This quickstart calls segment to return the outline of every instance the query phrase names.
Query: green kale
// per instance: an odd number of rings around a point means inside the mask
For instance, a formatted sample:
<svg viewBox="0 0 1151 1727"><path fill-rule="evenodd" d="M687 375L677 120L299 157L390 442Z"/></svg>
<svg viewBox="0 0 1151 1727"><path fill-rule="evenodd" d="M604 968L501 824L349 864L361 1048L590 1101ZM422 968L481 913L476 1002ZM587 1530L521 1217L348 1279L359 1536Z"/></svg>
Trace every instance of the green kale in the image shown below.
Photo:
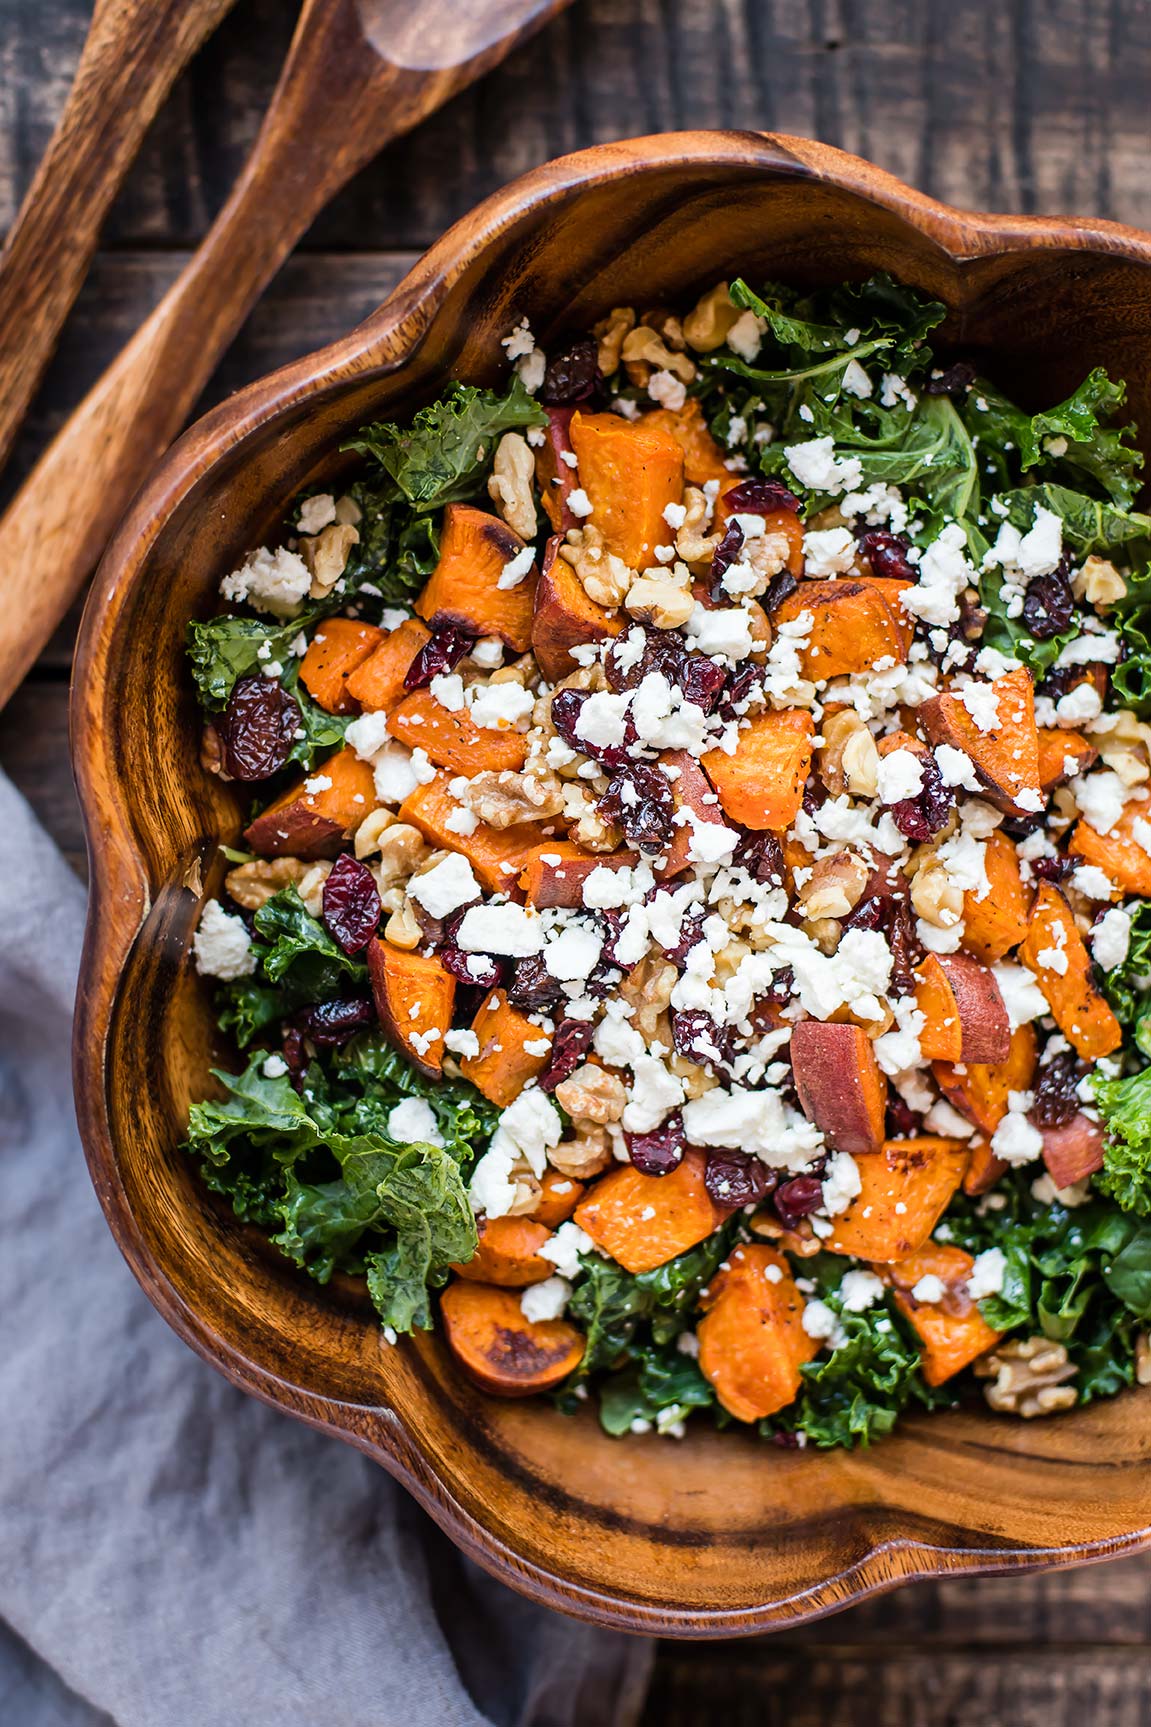
<svg viewBox="0 0 1151 1727"><path fill-rule="evenodd" d="M1142 900L1136 903L1131 913L1131 925L1127 953L1122 963L1102 975L1102 988L1113 1010L1125 1026L1135 1025L1148 1010L1148 992L1151 987L1151 901Z"/></svg>
<svg viewBox="0 0 1151 1727"><path fill-rule="evenodd" d="M188 628L188 653L203 708L210 713L224 708L237 680L256 673L268 661L291 662L291 644L302 630L306 632L322 613L317 609L311 609L286 622L222 614L206 621L193 621Z"/></svg>
<svg viewBox="0 0 1151 1727"><path fill-rule="evenodd" d="M220 986L214 994L217 1022L221 1030L231 1035L240 1049L246 1049L255 1038L284 1019L284 1002L281 990L246 977ZM253 944L253 952L259 957L260 944Z"/></svg>
<svg viewBox="0 0 1151 1727"><path fill-rule="evenodd" d="M692 1410L713 1407L716 1395L694 1360L670 1343L663 1346L644 1346L635 1351L633 1361L623 1372L610 1376L600 1389L599 1414L604 1430L615 1437L627 1434L636 1422L646 1422L663 1432L683 1421Z"/></svg>
<svg viewBox="0 0 1151 1727"><path fill-rule="evenodd" d="M504 395L470 385L452 384L441 399L417 412L407 430L391 422L367 425L345 447L374 459L391 479L394 495L421 515L475 495L488 471L498 438L508 430L546 425L548 418L515 375Z"/></svg>
<svg viewBox="0 0 1151 1727"><path fill-rule="evenodd" d="M1139 1216L1151 1216L1151 1066L1130 1077L1113 1080L1095 1079L1093 1083L1097 1105L1106 1128L1103 1168L1095 1178L1095 1185L1113 1198L1120 1207Z"/></svg>
<svg viewBox="0 0 1151 1727"><path fill-rule="evenodd" d="M833 1350L801 1366L802 1384L794 1404L760 1425L762 1433L801 1432L818 1448L865 1446L890 1433L910 1402L945 1402L951 1399L929 1393L920 1373L920 1352L889 1300L858 1313L845 1312L833 1295L824 1298L837 1314L842 1336Z"/></svg>
<svg viewBox="0 0 1151 1727"><path fill-rule="evenodd" d="M299 659L293 655L280 682L294 698L300 711L298 733L288 759L311 771L317 760L343 744L346 731L354 716L329 713L315 702L299 682Z"/></svg>
<svg viewBox="0 0 1151 1727"><path fill-rule="evenodd" d="M1125 401L1126 385L1112 381L1102 368L1095 368L1066 401L1031 416L1017 407L984 379L979 379L968 394L964 408L965 421L980 450L986 472L995 478L995 489L1010 490L1025 473L1037 470L1041 477L1059 476L1081 487L1086 479L1120 510L1129 511L1139 489L1142 454L1132 442L1135 429L1131 424L1117 427L1110 423Z"/></svg>
<svg viewBox="0 0 1151 1727"><path fill-rule="evenodd" d="M283 986L296 1003L317 1001L332 996L348 981L366 985L367 971L363 960L346 955L318 920L308 912L293 885L279 890L255 912L253 922L263 945L258 962L260 974L270 984Z"/></svg>

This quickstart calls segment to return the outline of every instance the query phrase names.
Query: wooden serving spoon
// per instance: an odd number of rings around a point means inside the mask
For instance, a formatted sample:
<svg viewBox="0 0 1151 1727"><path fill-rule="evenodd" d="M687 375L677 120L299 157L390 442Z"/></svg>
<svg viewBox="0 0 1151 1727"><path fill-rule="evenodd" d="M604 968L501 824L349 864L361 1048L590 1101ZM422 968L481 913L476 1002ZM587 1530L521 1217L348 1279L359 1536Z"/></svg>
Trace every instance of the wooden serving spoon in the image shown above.
<svg viewBox="0 0 1151 1727"><path fill-rule="evenodd" d="M257 298L322 208L390 140L410 129L493 65L571 0L305 0L288 56L254 147L227 202L181 276L53 440L0 521L0 706L9 698L96 563L111 532L153 462L179 431L221 356Z"/></svg>
<svg viewBox="0 0 1151 1727"><path fill-rule="evenodd" d="M65 108L0 255L0 465L4 462L90 265L104 217L155 116L177 77L236 0L97 0L91 25Z"/></svg>

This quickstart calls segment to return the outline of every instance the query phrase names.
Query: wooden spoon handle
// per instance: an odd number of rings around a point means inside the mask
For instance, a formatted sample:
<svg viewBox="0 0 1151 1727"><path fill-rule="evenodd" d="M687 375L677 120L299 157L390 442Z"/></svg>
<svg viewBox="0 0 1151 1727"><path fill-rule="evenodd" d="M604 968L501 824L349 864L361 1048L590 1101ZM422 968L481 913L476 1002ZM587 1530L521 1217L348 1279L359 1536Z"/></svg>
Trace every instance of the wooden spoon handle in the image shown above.
<svg viewBox="0 0 1151 1727"><path fill-rule="evenodd" d="M5 460L89 266L106 213L156 113L183 68L236 0L99 0L64 111L0 256L0 465Z"/></svg>

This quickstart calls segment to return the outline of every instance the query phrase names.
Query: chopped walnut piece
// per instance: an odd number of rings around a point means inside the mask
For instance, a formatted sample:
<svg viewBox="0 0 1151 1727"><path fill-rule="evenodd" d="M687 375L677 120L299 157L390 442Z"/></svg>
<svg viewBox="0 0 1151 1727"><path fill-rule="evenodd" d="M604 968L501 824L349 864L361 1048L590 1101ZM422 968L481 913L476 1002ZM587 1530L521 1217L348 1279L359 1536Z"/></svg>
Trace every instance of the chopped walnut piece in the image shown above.
<svg viewBox="0 0 1151 1727"><path fill-rule="evenodd" d="M414 951L424 940L422 927L411 903L405 898L400 908L393 912L383 930L384 938L394 946L406 951Z"/></svg>
<svg viewBox="0 0 1151 1727"><path fill-rule="evenodd" d="M636 313L632 307L616 307L611 310L606 318L594 326L593 333L598 343L597 362L600 373L606 378L610 378L618 369L621 362L624 339L636 326Z"/></svg>
<svg viewBox="0 0 1151 1727"><path fill-rule="evenodd" d="M862 896L871 873L869 865L855 853L844 851L816 860L810 877L796 896L807 919L842 919L852 910Z"/></svg>
<svg viewBox="0 0 1151 1727"><path fill-rule="evenodd" d="M649 1046L658 1036L660 1017L668 1007L678 976L676 965L655 954L648 954L628 974L620 985L619 994L633 1009L631 1024Z"/></svg>
<svg viewBox="0 0 1151 1727"><path fill-rule="evenodd" d="M487 490L508 527L527 542L535 538L537 527L537 516L533 493L535 455L523 435L508 431L498 442Z"/></svg>
<svg viewBox="0 0 1151 1727"><path fill-rule="evenodd" d="M509 1173L514 1185L514 1196L505 1215L522 1215L533 1212L538 1204L542 1188L541 1183L531 1170L525 1159L521 1158L515 1161Z"/></svg>
<svg viewBox="0 0 1151 1727"><path fill-rule="evenodd" d="M625 337L622 348L623 361L631 383L641 387L647 383L653 370L669 371L685 384L692 382L697 374L697 366L685 353L672 351L658 332L647 325L641 324Z"/></svg>
<svg viewBox="0 0 1151 1727"><path fill-rule="evenodd" d="M564 809L564 788L556 775L548 773L530 774L508 770L498 771L486 770L475 775L459 792L459 801L481 821L491 827L502 830L524 821L549 819L561 815Z"/></svg>
<svg viewBox="0 0 1151 1727"><path fill-rule="evenodd" d="M731 301L728 284L722 281L702 296L683 322L683 334L688 346L702 353L713 352L724 344L731 329L741 316L741 312Z"/></svg>
<svg viewBox="0 0 1151 1727"><path fill-rule="evenodd" d="M706 494L700 488L686 486L683 501L685 512L684 522L677 531L675 541L677 554L689 566L709 566L722 537L719 532L707 533L712 511Z"/></svg>
<svg viewBox="0 0 1151 1727"><path fill-rule="evenodd" d="M1081 568L1072 578L1072 588L1076 597L1099 607L1104 608L1114 604L1125 597L1127 590L1126 582L1109 560L1093 555L1087 558Z"/></svg>
<svg viewBox="0 0 1151 1727"><path fill-rule="evenodd" d="M555 1099L575 1123L588 1122L602 1126L621 1119L627 1100L626 1086L618 1076L590 1063L584 1063L555 1088Z"/></svg>
<svg viewBox="0 0 1151 1727"><path fill-rule="evenodd" d="M605 552L602 532L592 523L588 522L581 528L574 528L568 531L565 544L560 547L560 556L571 566L589 598L597 604L610 608L618 607L638 574L615 554Z"/></svg>
<svg viewBox="0 0 1151 1727"><path fill-rule="evenodd" d="M615 851L621 843L622 835L618 828L604 821L593 804L589 804L570 829L570 836L574 842L589 851L605 854Z"/></svg>
<svg viewBox="0 0 1151 1727"><path fill-rule="evenodd" d="M350 524L334 522L315 535L302 537L299 543L300 554L312 577L309 594L312 599L322 598L332 590L344 572L352 548L360 539L358 528Z"/></svg>
<svg viewBox="0 0 1151 1727"><path fill-rule="evenodd" d="M803 931L825 956L831 957L837 950L842 933L841 921L831 917L805 918L801 926Z"/></svg>
<svg viewBox="0 0 1151 1727"><path fill-rule="evenodd" d="M378 863L373 866L373 873L380 891L396 885L406 883L430 855L430 849L419 830L407 823L395 822L384 829L380 836Z"/></svg>
<svg viewBox="0 0 1151 1727"><path fill-rule="evenodd" d="M371 812L358 826L354 836L353 847L356 858L362 860L380 849L381 838L385 829L396 824L395 813L382 807Z"/></svg>
<svg viewBox="0 0 1151 1727"><path fill-rule="evenodd" d="M1065 1347L1039 1335L1024 1339L1012 1338L1000 1343L973 1364L976 1377L992 1380L983 1393L990 1407L998 1413L1010 1413L1029 1419L1067 1409L1077 1402L1077 1390L1068 1381L1075 1378L1076 1370Z"/></svg>
<svg viewBox="0 0 1151 1727"><path fill-rule="evenodd" d="M299 884L307 873L310 865L292 856L269 859L261 859L234 867L225 878L225 886L228 893L237 904L248 910L256 911L285 886Z"/></svg>
<svg viewBox="0 0 1151 1727"><path fill-rule="evenodd" d="M668 1064L672 1073L683 1082L686 1100L691 1101L702 1096L706 1092L719 1086L721 1082L720 1077L702 1066L679 1054L673 1054Z"/></svg>
<svg viewBox="0 0 1151 1727"><path fill-rule="evenodd" d="M686 622L694 609L695 601L689 583L689 573L683 564L676 567L684 573L681 581L673 571L661 569L646 571L632 582L624 601L625 609L633 619L660 629L676 629Z"/></svg>
<svg viewBox="0 0 1151 1727"><path fill-rule="evenodd" d="M874 797L877 791L879 758L877 746L867 726L854 709L844 708L825 716L821 724L823 743L818 760L820 776L829 791L837 796L846 792L858 797Z"/></svg>
<svg viewBox="0 0 1151 1727"><path fill-rule="evenodd" d="M964 907L964 891L953 880L932 848L916 869L911 881L910 896L913 909L920 918L937 928L954 928L962 916Z"/></svg>
<svg viewBox="0 0 1151 1727"><path fill-rule="evenodd" d="M548 1151L548 1163L560 1174L574 1179L587 1180L603 1172L612 1161L607 1133L603 1127L584 1123L578 1126L573 1139L564 1141Z"/></svg>
<svg viewBox="0 0 1151 1727"><path fill-rule="evenodd" d="M207 722L203 728L201 736L200 761L202 768L225 781L230 781L232 776L228 774L224 766L224 750L219 732L214 724Z"/></svg>

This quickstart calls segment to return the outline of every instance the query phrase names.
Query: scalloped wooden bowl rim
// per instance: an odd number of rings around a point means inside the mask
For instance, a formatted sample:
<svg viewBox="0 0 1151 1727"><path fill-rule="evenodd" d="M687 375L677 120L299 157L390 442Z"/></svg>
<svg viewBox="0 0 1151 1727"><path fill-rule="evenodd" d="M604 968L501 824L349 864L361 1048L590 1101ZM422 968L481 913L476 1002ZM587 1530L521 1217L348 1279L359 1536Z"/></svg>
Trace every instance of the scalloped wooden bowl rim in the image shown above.
<svg viewBox="0 0 1151 1727"><path fill-rule="evenodd" d="M382 344L400 342L412 358L455 281L517 219L593 187L669 165L763 174L840 188L913 228L955 266L996 255L1064 246L1151 265L1151 236L1114 222L963 213L929 198L861 159L805 139L746 132L703 131L607 144L568 155L524 175L482 203L434 244L379 310L345 338L253 384L200 420L175 445L138 495L103 560L87 604L77 656L72 699L72 748L91 861L91 898L76 1016L74 1062L78 1117L92 1179L114 1236L149 1299L180 1336L240 1388L356 1445L396 1476L461 1548L501 1579L541 1602L618 1629L688 1636L748 1634L826 1614L910 1580L1071 1564L1133 1552L1151 1545L1151 1526L1102 1540L1050 1546L947 1546L911 1537L878 1541L862 1556L813 1587L744 1610L688 1611L610 1594L525 1559L466 1510L446 1489L407 1435L400 1412L316 1396L275 1373L220 1335L173 1287L149 1250L127 1201L109 1122L105 1052L123 969L149 908L149 888L132 837L127 790L104 748L99 705L86 696L100 687L125 599L174 507L215 461L258 428L342 378L371 377Z"/></svg>

